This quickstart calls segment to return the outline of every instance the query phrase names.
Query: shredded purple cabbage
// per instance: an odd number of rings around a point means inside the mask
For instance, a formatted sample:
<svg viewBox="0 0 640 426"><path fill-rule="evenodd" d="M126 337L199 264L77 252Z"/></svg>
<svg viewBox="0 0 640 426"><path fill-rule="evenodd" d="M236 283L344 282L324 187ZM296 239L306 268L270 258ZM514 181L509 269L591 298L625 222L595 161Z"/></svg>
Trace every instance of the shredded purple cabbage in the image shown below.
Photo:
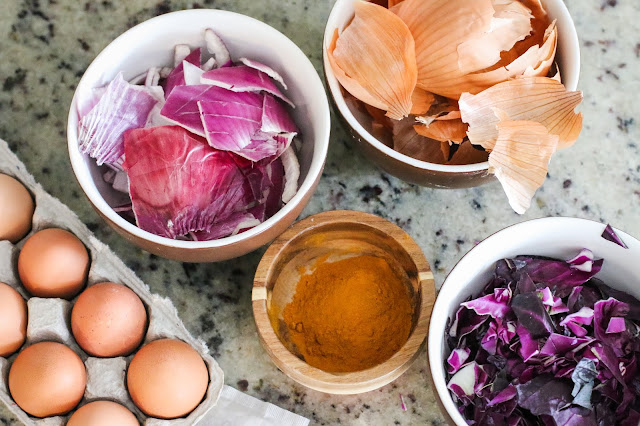
<svg viewBox="0 0 640 426"><path fill-rule="evenodd" d="M628 247L620 237L616 233L611 225L607 225L604 231L603 230L602 238L603 238L616 244L620 246L625 249L628 249Z"/></svg>
<svg viewBox="0 0 640 426"><path fill-rule="evenodd" d="M602 269L603 259L595 259L592 252L586 249L567 261L531 256L521 256L496 262L493 276L481 294L463 303L445 332L450 353L444 366L447 373L448 386L461 414L473 425L572 426L638 425L640 421L640 372L637 367L640 354L640 302L632 295L610 288L594 276Z"/></svg>

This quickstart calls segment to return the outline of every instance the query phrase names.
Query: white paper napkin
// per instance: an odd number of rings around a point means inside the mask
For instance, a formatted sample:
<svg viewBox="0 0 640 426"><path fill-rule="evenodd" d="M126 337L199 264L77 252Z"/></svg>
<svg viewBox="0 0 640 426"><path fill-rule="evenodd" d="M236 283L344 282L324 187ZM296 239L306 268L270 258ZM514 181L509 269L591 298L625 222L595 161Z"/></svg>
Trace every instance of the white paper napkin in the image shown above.
<svg viewBox="0 0 640 426"><path fill-rule="evenodd" d="M307 426L310 421L303 417L278 407L274 405L260 400L243 393L229 386L224 386L221 394L216 406L201 420L200 424L208 426Z"/></svg>

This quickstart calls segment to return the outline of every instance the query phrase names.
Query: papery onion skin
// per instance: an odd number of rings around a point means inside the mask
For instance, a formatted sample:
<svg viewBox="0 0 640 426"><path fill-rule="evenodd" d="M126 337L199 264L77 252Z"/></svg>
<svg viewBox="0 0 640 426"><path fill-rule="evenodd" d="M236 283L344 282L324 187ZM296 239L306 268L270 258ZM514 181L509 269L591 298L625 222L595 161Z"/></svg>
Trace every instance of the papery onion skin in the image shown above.
<svg viewBox="0 0 640 426"><path fill-rule="evenodd" d="M433 94L424 90L420 88L416 87L412 95L412 105L411 114L416 115L423 115L427 113L432 106L436 100Z"/></svg>
<svg viewBox="0 0 640 426"><path fill-rule="evenodd" d="M372 106L387 111L387 116L397 121L408 116L412 108L411 97L416 86L417 72L415 53L415 44L410 32L405 23L390 11L378 5L359 0L354 3L355 17L346 29L339 36L335 35L327 50L328 59L336 77L343 87L356 98Z"/></svg>
<svg viewBox="0 0 640 426"><path fill-rule="evenodd" d="M205 44L211 56L202 64L202 48L191 50L188 45L176 45L174 51L174 67L153 67L133 79L135 84L124 81L121 74L108 86L93 91L93 95L79 105L79 145L111 168L103 176L104 181L117 191L130 194L130 200L118 202L114 210L142 229L163 237L182 240L191 238L199 241L223 238L256 226L275 214L297 194L300 167L292 142L299 130L284 102L295 108L294 104L281 92L272 79L287 87L281 75L267 65L247 58L241 58L242 65L234 64L223 40L212 29L206 29ZM83 140L83 135L90 135L91 139Z"/></svg>
<svg viewBox="0 0 640 426"><path fill-rule="evenodd" d="M559 136L558 149L570 147L577 139L582 129L583 113L574 113L575 108L582 102L582 93L567 91L563 85L555 80L544 77L524 77L498 84L476 95L463 94L459 102L462 120L469 124L468 136L472 143L481 145L486 149L491 150L499 134L496 126L500 120L493 110L497 108L507 114L512 120L521 121L532 121L540 123L545 126L550 133Z"/></svg>
<svg viewBox="0 0 640 426"><path fill-rule="evenodd" d="M457 99L462 92L457 86L464 79L465 73L459 69L458 61L459 55L457 49L458 45L475 37L479 34L489 29L494 11L490 0L432 0L428 1L420 0L405 0L392 9L407 25L415 41L415 52L418 72L417 86L427 91L451 98Z"/></svg>
<svg viewBox="0 0 640 426"><path fill-rule="evenodd" d="M130 192L137 224L142 229L160 236L174 239L198 231L209 231L214 224L234 212L247 207L253 201L246 189L246 180L230 154L212 149L204 139L194 135L177 126L167 126L150 129L139 129L128 132L125 137L125 147L126 159L124 166L130 180Z"/></svg>
<svg viewBox="0 0 640 426"><path fill-rule="evenodd" d="M198 67L199 68L201 64L201 49L197 48L190 52L172 71L166 79L163 86L164 88L165 99L169 96L172 90L177 86L186 85L184 74L184 66L183 62L186 62Z"/></svg>
<svg viewBox="0 0 640 426"><path fill-rule="evenodd" d="M260 127L263 109L246 103L238 103L219 101L198 101L198 106L206 137L209 145L217 149L229 151L237 151L249 145L253 136Z"/></svg>
<svg viewBox="0 0 640 426"><path fill-rule="evenodd" d="M548 165L551 157L557 148L559 137L555 135L550 134L544 126L536 122L524 121L503 121L497 124L498 138L489 157L489 173L494 173L502 185L508 197L511 206L518 214L524 214L529 207L536 190L541 187L546 178Z"/></svg>
<svg viewBox="0 0 640 426"><path fill-rule="evenodd" d="M466 137L468 126L465 122L464 124L461 119L455 119L453 120L438 120L434 121L429 124L418 124L414 126L414 130L421 135L442 142L452 142L460 145Z"/></svg>
<svg viewBox="0 0 640 426"><path fill-rule="evenodd" d="M246 58L240 58L239 61L245 65L258 70L265 73L271 78L281 84L286 91L288 88L285 82L283 77L276 71L272 68L264 64L254 60Z"/></svg>
<svg viewBox="0 0 640 426"><path fill-rule="evenodd" d="M482 163L488 161L489 153L481 149L474 147L469 141L465 141L460 144L450 160L446 163L449 165L462 165L475 164Z"/></svg>
<svg viewBox="0 0 640 426"><path fill-rule="evenodd" d="M390 9L406 22L415 39L418 74L417 87L453 99L459 99L464 92L476 94L494 85L522 75L546 76L554 60L557 43L557 31L554 24L550 24L545 11L529 0L524 6L521 1L509 0L436 0L432 1L414 0L405 0Z"/></svg>
<svg viewBox="0 0 640 426"><path fill-rule="evenodd" d="M257 69L244 65L232 67L223 67L211 70L204 73L201 78L201 83L217 86L234 92L238 92L242 93L246 92L255 93L263 91L271 94L281 99L287 103L293 108L296 106L280 91L267 74Z"/></svg>
<svg viewBox="0 0 640 426"><path fill-rule="evenodd" d="M124 153L124 135L127 130L143 127L146 123L149 115L162 96L150 88L142 86L132 85L124 80L120 72L106 89L99 99L88 113L80 119L78 127L78 141L80 151L95 159L98 165L116 163Z"/></svg>
<svg viewBox="0 0 640 426"><path fill-rule="evenodd" d="M530 10L520 2L516 0L492 0L493 6L495 12L489 29L458 45L458 67L465 74L475 72L493 66L501 59L501 52L510 50L514 45L528 37L532 30L531 21L533 17Z"/></svg>
<svg viewBox="0 0 640 426"><path fill-rule="evenodd" d="M179 86L174 89L163 107L161 113L164 117L198 135L204 137L205 133L198 106L198 101L216 101L246 104L257 107L261 107L263 103L262 95L255 93L235 92L219 87L203 84L202 85L184 86Z"/></svg>
<svg viewBox="0 0 640 426"><path fill-rule="evenodd" d="M410 117L399 121L393 120L393 147L396 151L421 161L437 164L445 164L449 157L449 144L444 142L446 152L443 151L443 143L435 140L424 137L415 132L413 128L415 124L414 119Z"/></svg>

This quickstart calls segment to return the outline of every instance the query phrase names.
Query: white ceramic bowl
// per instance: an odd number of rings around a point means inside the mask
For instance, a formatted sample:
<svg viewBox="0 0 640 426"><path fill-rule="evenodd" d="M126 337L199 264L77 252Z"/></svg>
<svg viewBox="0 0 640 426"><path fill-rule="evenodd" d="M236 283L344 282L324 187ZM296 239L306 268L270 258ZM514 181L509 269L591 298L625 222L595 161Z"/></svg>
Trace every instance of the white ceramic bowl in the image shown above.
<svg viewBox="0 0 640 426"><path fill-rule="evenodd" d="M640 299L640 287L638 281L640 274L640 241L621 231L615 230L629 248L625 249L601 237L606 225L583 219L558 217L532 220L509 227L487 238L467 253L452 270L446 279L437 297L432 313L428 338L428 354L430 370L437 397L450 423L462 426L467 424L458 410L447 388L444 364L449 354L445 342L445 329L448 318L452 318L462 302L470 296L477 296L482 290L493 274L495 262L501 259L522 255L538 255L563 259L567 259L575 255L582 248L593 250L595 257L605 259L602 271L596 276L613 288L624 291Z"/></svg>
<svg viewBox="0 0 640 426"><path fill-rule="evenodd" d="M379 141L368 131L364 125L370 118L350 109L345 101L341 87L330 66L326 53L336 28L342 31L354 16L354 3L361 0L337 0L329 17L324 34L323 52L325 77L336 108L358 145L370 159L387 172L403 180L421 185L442 188L459 188L477 186L492 180L493 176L488 174L488 162L469 165L441 165L418 160L396 151ZM579 43L574 23L563 0L541 0L551 18L556 20L559 33L557 60L564 84L568 90L576 90L578 84L580 69L580 52Z"/></svg>
<svg viewBox="0 0 640 426"><path fill-rule="evenodd" d="M195 262L224 260L243 255L271 241L293 223L310 199L321 176L327 154L330 130L330 115L327 97L320 78L305 53L283 34L266 24L250 17L226 11L199 9L166 14L146 21L129 30L109 44L91 64L80 81L71 104L68 122L68 146L71 163L77 179L89 200L99 214L120 234L141 248L164 257ZM299 156L301 171L298 191L294 198L274 216L255 228L234 236L207 242L178 241L151 234L131 224L117 214L104 199L114 196L113 190L103 180L95 162L79 152L77 137L78 117L76 104L92 89L107 84L121 71L127 80L154 66L173 65L173 49L176 44L187 44L193 47L204 47L203 35L206 28L212 28L224 39L234 59L248 57L269 65L281 73L290 88L285 94L295 103L294 118L301 130L302 148Z"/></svg>

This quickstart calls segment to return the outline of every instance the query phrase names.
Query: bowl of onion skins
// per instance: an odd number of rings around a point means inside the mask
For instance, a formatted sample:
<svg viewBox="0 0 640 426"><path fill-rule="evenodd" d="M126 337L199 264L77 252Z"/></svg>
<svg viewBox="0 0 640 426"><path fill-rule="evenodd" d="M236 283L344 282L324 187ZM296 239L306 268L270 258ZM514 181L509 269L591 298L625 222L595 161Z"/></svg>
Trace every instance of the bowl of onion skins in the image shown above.
<svg viewBox="0 0 640 426"><path fill-rule="evenodd" d="M640 299L640 288L637 284L640 273L640 264L636 261L640 255L640 241L616 228L615 233L629 247L626 249L602 237L605 225L590 220L562 217L537 219L520 223L504 229L492 235L470 250L456 265L448 275L439 292L432 312L428 338L428 356L432 382L436 391L436 398L449 424L462 426L468 424L459 412L447 386L445 366L449 352L447 348L445 336L448 321L454 316L460 305L471 297L475 298L481 295L483 289L493 275L495 264L498 260L515 257L519 255L531 255L562 259L570 259L584 248L591 250L596 259L605 259L602 269L596 276L612 289L623 291Z"/></svg>
<svg viewBox="0 0 640 426"><path fill-rule="evenodd" d="M324 34L323 49L324 73L334 109L360 149L372 161L388 173L408 182L424 186L449 189L475 187L494 180L494 176L488 173L489 162L466 165L447 165L431 163L413 158L396 151L379 140L369 131L371 120L370 116L359 111L346 101L345 92L332 69L327 54L327 50L337 29L341 32L354 18L354 3L361 0L337 0L329 17ZM580 69L580 54L578 37L573 20L563 0L540 0L547 12L550 19L557 21L558 38L556 60L563 83L568 91L575 91L578 84Z"/></svg>
<svg viewBox="0 0 640 426"><path fill-rule="evenodd" d="M143 249L162 257L191 262L223 261L244 255L270 242L294 222L313 194L321 176L327 154L330 129L330 117L327 97L317 72L305 54L286 36L263 22L240 14L218 10L189 10L166 14L146 21L129 30L110 43L89 66L78 85L71 104L67 131L69 155L75 176L89 201L101 217L117 232L127 240ZM140 229L120 216L105 200L113 189L105 182L95 161L80 152L78 145L78 106L93 88L105 86L121 72L126 81L154 67L173 66L174 47L179 44L186 44L193 48L204 46L203 33L210 27L225 41L234 61L243 56L268 65L280 73L288 85L287 96L297 106L291 113L300 130L301 145L298 154L300 173L297 194L273 216L257 226L239 234L211 241L184 241L165 238Z"/></svg>

